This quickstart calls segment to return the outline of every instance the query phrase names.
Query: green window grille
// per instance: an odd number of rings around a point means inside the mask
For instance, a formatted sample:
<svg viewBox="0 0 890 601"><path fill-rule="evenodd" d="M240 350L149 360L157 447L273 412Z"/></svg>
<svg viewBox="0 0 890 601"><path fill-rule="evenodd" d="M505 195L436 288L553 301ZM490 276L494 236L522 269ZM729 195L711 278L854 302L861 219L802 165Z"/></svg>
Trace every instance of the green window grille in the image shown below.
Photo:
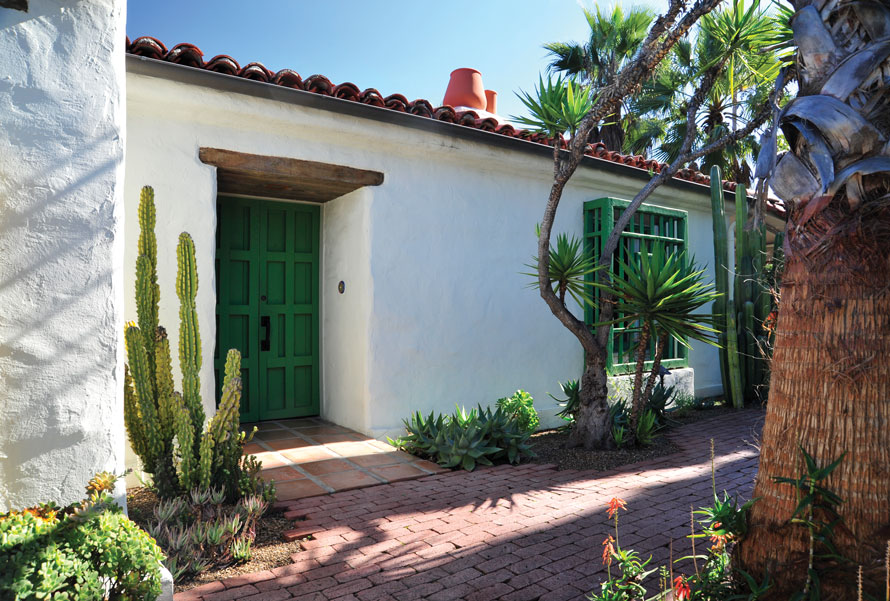
<svg viewBox="0 0 890 601"><path fill-rule="evenodd" d="M648 204L643 204L636 212L620 238L613 262L613 268L619 275L624 274L619 262L629 263L628 257L638 256L642 244L658 240L663 241L668 250L685 250L687 246L687 212ZM614 225L630 202L611 198L599 198L584 203L585 251L598 257ZM617 322L613 327L607 349L607 369L610 374L632 373L635 366L633 353L640 330L639 321L629 322ZM668 369L688 366L688 350L672 338L665 349L662 364ZM585 321L589 326L597 321L597 309L585 307ZM652 340L646 356L648 364L654 355L656 341ZM594 297L598 300L598 291L594 291ZM618 313L615 317L620 319L622 315Z"/></svg>

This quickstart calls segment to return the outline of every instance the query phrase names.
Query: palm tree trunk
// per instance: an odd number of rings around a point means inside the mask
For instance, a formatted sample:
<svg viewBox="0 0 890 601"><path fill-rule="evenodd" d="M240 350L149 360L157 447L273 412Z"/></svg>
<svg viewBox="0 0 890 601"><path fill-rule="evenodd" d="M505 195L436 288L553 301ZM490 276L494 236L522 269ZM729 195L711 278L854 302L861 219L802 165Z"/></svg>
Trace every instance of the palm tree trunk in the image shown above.
<svg viewBox="0 0 890 601"><path fill-rule="evenodd" d="M848 565L817 559L815 566L823 586L823 598L855 599L857 566L862 565L866 591L883 599L884 553L890 534L890 260L890 200L871 202L867 210L851 211L845 198L836 198L820 215L791 235L784 280L761 456L754 497L759 498L751 511L749 533L739 549L744 570L758 577L769 570L776 585L769 598L784 599L804 586L810 537L804 526L787 523L798 502L793 487L775 482L773 477L800 477L802 470L798 444L802 446L823 467L847 453L825 484L845 501L838 509L846 527L834 527L834 540L840 554L852 561ZM802 221L792 212L792 223Z"/></svg>

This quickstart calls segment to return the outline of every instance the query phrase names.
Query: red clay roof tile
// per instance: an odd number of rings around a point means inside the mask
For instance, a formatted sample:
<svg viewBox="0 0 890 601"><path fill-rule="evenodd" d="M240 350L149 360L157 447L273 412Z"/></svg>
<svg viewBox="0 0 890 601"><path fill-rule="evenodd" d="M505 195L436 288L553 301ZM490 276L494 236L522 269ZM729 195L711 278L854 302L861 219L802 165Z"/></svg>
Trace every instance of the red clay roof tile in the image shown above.
<svg viewBox="0 0 890 601"><path fill-rule="evenodd" d="M205 63L200 49L192 44L178 44L168 51L165 45L154 37L143 36L131 41L127 37L127 52L134 55L188 66L323 95L334 96L342 99L443 121L545 145L552 146L553 141L544 134L516 128L509 124L500 124L493 118L480 119L478 114L470 110L458 112L453 107L446 105L435 107L427 100L421 99L410 102L402 94L392 94L384 98L377 89L369 88L360 92L356 85L348 82L336 86L323 75L312 75L304 80L296 71L287 68L274 73L260 63L253 62L241 68L236 60L226 55L217 55ZM667 165L640 155L630 156L607 150L603 143L598 142L588 146L585 155L657 173ZM709 185L710 178L697 170L685 168L676 173L675 178ZM782 205L768 202L768 210L784 218L786 212ZM733 192L737 186L735 182L725 181L723 189ZM560 140L560 147L567 147L566 140Z"/></svg>

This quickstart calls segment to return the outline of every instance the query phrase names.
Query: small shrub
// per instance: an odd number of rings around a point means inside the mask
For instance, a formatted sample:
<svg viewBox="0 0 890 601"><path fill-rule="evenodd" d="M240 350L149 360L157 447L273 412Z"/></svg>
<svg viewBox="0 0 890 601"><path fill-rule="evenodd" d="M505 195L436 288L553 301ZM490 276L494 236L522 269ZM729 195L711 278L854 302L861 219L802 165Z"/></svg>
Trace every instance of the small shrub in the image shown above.
<svg viewBox="0 0 890 601"><path fill-rule="evenodd" d="M251 547L255 537L256 523L269 505L259 496L244 496L233 506L223 505L227 495L220 489L195 489L188 496L161 501L156 507L149 528L150 533L167 553L165 564L175 579L199 573L215 565L225 565L247 561L251 556Z"/></svg>
<svg viewBox="0 0 890 601"><path fill-rule="evenodd" d="M108 494L117 479L111 474L101 473L87 485L88 498L63 509L52 503L45 504L0 515L0 599L43 599L87 601L110 599L133 600L155 600L161 591L159 564L163 556L155 541L125 516L120 508Z"/></svg>
<svg viewBox="0 0 890 601"><path fill-rule="evenodd" d="M492 465L494 461L505 460L514 464L519 463L523 458L535 456L528 441L531 432L522 428L516 418L505 413L500 406L494 411L480 406L467 412L459 407L451 416L431 413L426 419L419 411L404 421L407 434L395 440L389 439L390 444L413 454L428 458L445 467L451 468L458 467L471 471L478 465Z"/></svg>
<svg viewBox="0 0 890 601"><path fill-rule="evenodd" d="M557 401L562 410L556 414L563 419L569 422L575 422L575 413L580 405L580 380L569 380L564 383L559 383L562 393L567 397L564 399L560 399L548 393L550 397Z"/></svg>
<svg viewBox="0 0 890 601"><path fill-rule="evenodd" d="M646 410L640 417L636 429L636 440L639 446L648 446L652 444L659 428L656 415L652 410Z"/></svg>
<svg viewBox="0 0 890 601"><path fill-rule="evenodd" d="M666 419L667 407L674 393L675 386L666 387L660 382L653 387L649 399L646 400L644 411L650 411L654 413L656 424L660 427L666 425Z"/></svg>
<svg viewBox="0 0 890 601"><path fill-rule="evenodd" d="M517 420L520 428L530 433L534 432L539 424L539 419L536 411L533 406L534 399L528 392L521 390L517 390L512 396L499 399L496 405L508 415L511 416Z"/></svg>

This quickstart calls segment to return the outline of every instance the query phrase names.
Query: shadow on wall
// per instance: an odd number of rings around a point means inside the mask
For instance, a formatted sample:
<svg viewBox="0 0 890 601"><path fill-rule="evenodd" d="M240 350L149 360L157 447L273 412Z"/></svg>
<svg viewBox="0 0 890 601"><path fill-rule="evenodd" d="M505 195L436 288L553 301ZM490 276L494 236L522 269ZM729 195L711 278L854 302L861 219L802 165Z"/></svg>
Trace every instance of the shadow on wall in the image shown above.
<svg viewBox="0 0 890 601"><path fill-rule="evenodd" d="M121 379L117 360L119 337L108 335L108 325L117 329L114 291L115 266L111 264L119 243L115 242L115 228L123 217L108 186L100 180L116 170L119 161L112 141L77 142L77 152L57 161L51 170L28 172L26 165L13 165L7 156L0 172L15 169L15 177L0 179L0 248L8 262L0 267L0 296L5 312L0 314L0 419L11 426L0 431L0 511L23 504L19 491L40 491L41 501L64 501L80 493L87 478L85 468L112 469L110 462L119 454L116 444L124 433L111 431L123 421L109 418L118 407L107 402L109 383ZM104 146L112 156L93 165L78 164L82 156ZM33 190L12 195L9 185L14 182L35 182ZM82 193L75 198L76 208L72 209L72 197L80 191L105 190L105 198L92 199ZM92 404L91 391L106 398L103 407ZM81 174L75 178L64 178L71 172Z"/></svg>

